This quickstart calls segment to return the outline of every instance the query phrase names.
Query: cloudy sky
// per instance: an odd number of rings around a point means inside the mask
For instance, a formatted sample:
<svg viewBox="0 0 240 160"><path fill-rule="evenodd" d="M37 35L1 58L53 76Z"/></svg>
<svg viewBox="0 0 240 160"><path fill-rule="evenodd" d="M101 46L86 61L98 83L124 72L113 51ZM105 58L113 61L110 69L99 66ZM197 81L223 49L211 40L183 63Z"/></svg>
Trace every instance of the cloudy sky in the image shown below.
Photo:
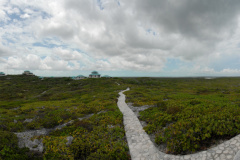
<svg viewBox="0 0 240 160"><path fill-rule="evenodd" d="M0 0L0 71L10 74L20 74L25 70L29 70L38 75L45 76L75 76L79 74L88 75L90 71L96 70L103 74L108 74L112 76L240 76L240 0L134 0L21 0Z"/></svg>

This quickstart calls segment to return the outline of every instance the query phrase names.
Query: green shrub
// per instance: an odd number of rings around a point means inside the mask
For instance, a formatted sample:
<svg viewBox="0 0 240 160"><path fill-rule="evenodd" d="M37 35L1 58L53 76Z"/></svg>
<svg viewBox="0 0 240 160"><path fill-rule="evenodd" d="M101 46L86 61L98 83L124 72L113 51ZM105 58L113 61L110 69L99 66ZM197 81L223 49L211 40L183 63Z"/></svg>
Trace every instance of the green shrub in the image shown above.
<svg viewBox="0 0 240 160"><path fill-rule="evenodd" d="M89 131L92 131L93 129L93 125L91 121L87 120L82 120L80 121L76 121L74 124L75 127L81 127Z"/></svg>
<svg viewBox="0 0 240 160"><path fill-rule="evenodd" d="M177 106L170 106L168 107L167 108L166 113L169 114L175 115L177 113L181 111L181 107Z"/></svg>
<svg viewBox="0 0 240 160"><path fill-rule="evenodd" d="M52 136L52 137L47 136L45 137L44 137L43 141L45 149L44 150L44 159L49 159L53 160L57 159L64 160L66 159L73 160L73 155L70 150L68 146L67 148L66 142L67 142L66 136L60 136L56 137Z"/></svg>
<svg viewBox="0 0 240 160"><path fill-rule="evenodd" d="M155 104L155 106L140 112L140 119L148 123L144 128L147 133L155 135L155 141L158 145L164 143L167 147L168 153L181 154L192 153L207 148L215 141L219 139L228 139L240 133L240 127L239 88L240 90L239 82L240 78L219 78L210 80L206 80L201 78L191 78L155 79L137 78L138 85L132 84L131 91L127 92L126 94L128 101L134 104L141 104L150 105ZM140 92L141 96L136 97Z"/></svg>
<svg viewBox="0 0 240 160"><path fill-rule="evenodd" d="M166 111L167 109L167 103L164 101L160 101L155 105L161 109L159 110Z"/></svg>
<svg viewBox="0 0 240 160"><path fill-rule="evenodd" d="M122 129L109 129L102 127L95 127L93 131L91 131L91 133L84 132L80 134L74 139L73 143L70 148L74 154L74 159L113 159L111 160L118 159L129 159L130 157L128 153L128 148L127 144L124 140L123 142L124 134L124 130Z"/></svg>
<svg viewBox="0 0 240 160"><path fill-rule="evenodd" d="M29 151L27 148L22 148L21 150L18 146L18 140L17 136L13 133L5 131L0 131L0 159L9 160L17 159L21 160L25 160L29 158L26 153Z"/></svg>
<svg viewBox="0 0 240 160"><path fill-rule="evenodd" d="M194 105L201 104L201 101L197 100L193 100L189 102L191 103L189 104Z"/></svg>
<svg viewBox="0 0 240 160"><path fill-rule="evenodd" d="M155 136L155 141L157 144L161 144L166 142L166 138L164 137L162 132L160 132L155 135L156 137Z"/></svg>

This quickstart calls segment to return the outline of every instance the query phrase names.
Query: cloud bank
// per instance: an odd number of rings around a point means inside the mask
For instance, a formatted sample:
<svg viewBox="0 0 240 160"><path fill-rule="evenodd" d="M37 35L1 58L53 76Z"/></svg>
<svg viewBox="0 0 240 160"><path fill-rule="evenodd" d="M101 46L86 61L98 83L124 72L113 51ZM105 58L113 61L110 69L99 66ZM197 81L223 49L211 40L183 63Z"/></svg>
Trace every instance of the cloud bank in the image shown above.
<svg viewBox="0 0 240 160"><path fill-rule="evenodd" d="M134 0L130 1L124 0L54 0L50 2L43 0L4 0L0 2L0 60L1 70L8 68L15 70L22 70L26 69L42 71L73 71L77 72L94 70L107 71L120 71L122 75L127 72L129 76L133 76L137 72L149 76L164 75L169 76L190 75L194 76L207 74L218 75L234 75L239 76L240 64L239 47L240 49L240 1L234 0L229 1L219 0L183 0L180 2L176 0L151 0L147 1L143 0Z"/></svg>

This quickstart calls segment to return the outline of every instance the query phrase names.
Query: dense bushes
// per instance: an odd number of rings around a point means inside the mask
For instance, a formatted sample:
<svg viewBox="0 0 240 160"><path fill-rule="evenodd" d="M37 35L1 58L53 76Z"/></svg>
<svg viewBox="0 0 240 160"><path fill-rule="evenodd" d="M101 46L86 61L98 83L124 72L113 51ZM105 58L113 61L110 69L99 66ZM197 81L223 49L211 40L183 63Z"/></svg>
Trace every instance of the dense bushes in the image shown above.
<svg viewBox="0 0 240 160"><path fill-rule="evenodd" d="M124 140L125 133L121 123L122 121L122 115L115 111L116 112L110 111L112 112L107 112L90 118L90 122L92 122L93 129L88 129L90 127L82 124L79 129L73 132L73 136L75 138L72 145L71 144L71 149L74 154L74 159L113 159L111 160L120 159L130 159L128 152L128 148L127 144Z"/></svg>
<svg viewBox="0 0 240 160"><path fill-rule="evenodd" d="M81 121L77 120L70 126L65 127L61 130L58 130L50 134L50 136L44 138L45 149L44 156L48 159L102 159L102 160L107 159L113 160L118 159L120 160L125 159L130 159L130 156L128 152L128 148L127 144L125 140L125 134L124 129L122 125L122 115L116 108L115 111L110 111L103 113L98 114L93 116L88 119L82 120ZM73 137L72 143L68 146L66 142L69 135Z"/></svg>
<svg viewBox="0 0 240 160"><path fill-rule="evenodd" d="M5 77L0 77L0 133L0 147L3 145L6 147L0 148L1 153L0 154L2 159L82 159L129 159L130 157L124 131L122 115L116 104L119 91L128 88L124 85L118 86L117 83L122 83L122 79L90 79L75 81L68 78L48 78L41 80L33 76L7 76ZM17 137L12 132L19 132L36 129L47 128L53 128L58 125L65 123L73 120L73 123L66 126L63 129L52 132L47 136L33 137L34 138L43 139L44 148L44 152L39 155L30 152L26 149L19 149L17 146ZM78 118L94 114L92 117L80 121ZM68 137L74 137L72 143L68 142ZM5 133L11 133L10 138ZM9 143L9 138L15 143ZM7 142L9 145L5 146Z"/></svg>
<svg viewBox="0 0 240 160"><path fill-rule="evenodd" d="M154 106L140 113L140 119L147 122L147 126L144 128L147 133L155 135L155 142L158 144L166 144L168 153L184 154L188 153L192 153L196 151L205 149L214 143L217 139L227 139L240 133L240 108L239 104L240 100L239 96L240 84L240 78L222 78L207 80L201 78L191 79L150 79L147 84L148 79L139 79L137 85L131 85L131 91L126 92L128 101L133 103L135 106L144 105L150 105Z"/></svg>
<svg viewBox="0 0 240 160"><path fill-rule="evenodd" d="M17 136L13 133L5 131L0 131L0 159L9 160L17 159L22 160L29 159L28 155L26 154L28 151L28 149L26 148L21 148L23 149L18 148L18 141Z"/></svg>
<svg viewBox="0 0 240 160"><path fill-rule="evenodd" d="M130 155L128 153L128 148L127 143L125 143L123 138L124 136L124 130L118 127L110 128L97 127L89 134L90 133L86 133L78 134L80 135L76 138L75 138L71 147L71 149L74 154L74 158L77 159L100 159L104 160L106 159L113 160L120 159L118 160L126 159L130 159Z"/></svg>
<svg viewBox="0 0 240 160"><path fill-rule="evenodd" d="M176 117L177 122L170 125L163 132L164 139L168 146L169 151L179 153L183 153L187 151L195 151L201 148L207 147L210 145L207 142L220 137L225 138L225 137L234 136L240 133L240 124L239 126L240 118L240 108L235 106L227 106L223 107L211 106L206 107L201 107L191 109L185 108L184 113ZM202 108L202 110L197 109Z"/></svg>
<svg viewBox="0 0 240 160"><path fill-rule="evenodd" d="M57 88L59 87L63 89L64 85L72 81L74 81L69 78L46 78L42 80L35 76L29 76L16 75L12 76L8 76L0 77L0 81L2 85L0 85L0 91L1 89L0 96L0 100L5 101L9 100L13 101L22 99L25 100L32 98L40 94L45 91L54 88L52 87Z"/></svg>
<svg viewBox="0 0 240 160"><path fill-rule="evenodd" d="M1 91L0 96L0 154L2 159L19 159L20 154L23 159L30 159L38 158L25 149L18 149L16 136L10 132L18 132L32 129L49 128L74 120L73 124L56 131L45 137L42 137L45 148L42 158L49 159L130 159L124 132L122 115L116 105L118 94L119 91L130 87L131 91L125 92L128 102L133 102L134 106L151 105L154 106L140 113L140 119L147 122L145 129L147 133L155 135L155 142L159 144L163 143L167 145L167 149L169 153L184 154L204 149L217 139L222 138L228 138L240 133L240 95L240 78L222 78L207 80L200 78L189 78L173 79L165 78L161 79L153 78L104 79L90 79L75 81L68 78L51 78L40 80L36 77L20 76L7 76L0 79L0 87ZM77 118L85 116L94 113L93 117L79 121ZM73 137L72 143L67 143L69 137ZM25 120L31 119L30 123ZM121 83L120 87L117 83Z"/></svg>

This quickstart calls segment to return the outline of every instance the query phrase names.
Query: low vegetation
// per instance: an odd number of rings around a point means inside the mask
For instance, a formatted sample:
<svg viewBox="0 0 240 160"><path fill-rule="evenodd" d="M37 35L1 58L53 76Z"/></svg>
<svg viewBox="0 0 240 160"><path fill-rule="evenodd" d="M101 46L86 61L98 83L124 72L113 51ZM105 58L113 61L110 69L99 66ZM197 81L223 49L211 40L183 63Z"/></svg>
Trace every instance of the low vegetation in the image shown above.
<svg viewBox="0 0 240 160"><path fill-rule="evenodd" d="M34 76L7 76L5 77L0 77L0 153L0 159L90 159L130 159L130 158L123 125L123 117L116 104L119 91L127 87L124 85L118 86L117 83L122 83L122 79L88 79L76 81L69 78L46 78L42 80ZM60 130L53 131L48 136L33 137L33 141L36 138L43 140L44 148L43 153L35 153L26 148L18 148L16 135L13 133L44 128L54 128L55 126L63 124L72 120L73 123L64 127ZM78 118L93 114L90 118L79 120ZM69 136L73 138L71 143L67 143Z"/></svg>
<svg viewBox="0 0 240 160"><path fill-rule="evenodd" d="M144 128L147 133L153 135L157 144L163 144L167 146L166 152L176 154L186 154L206 149L220 139L228 139L240 133L240 78L218 78L214 79L194 78L128 78L122 79L118 78L108 79L87 79L75 81L69 78L46 78L42 80L34 76L6 76L0 78L0 159L89 159L130 159L129 151L126 140L123 124L123 116L117 106L117 99L119 91L130 87L130 91L125 92L127 98L126 101L132 103L136 107L146 105L150 105L151 107L141 112L139 119L148 123ZM43 154L31 151L27 148L19 148L17 144L18 140L14 133L45 128L52 128L68 122L72 122L61 129L52 131L46 136L33 137L32 139L42 139L44 148Z"/></svg>
<svg viewBox="0 0 240 160"><path fill-rule="evenodd" d="M219 78L215 79L193 78L174 78L170 79L166 78L159 79L153 78L136 78L134 79L126 79L125 82L131 84L131 90L126 93L128 102L133 102L134 106L151 105L152 107L140 113L140 119L147 122L147 126L144 128L147 133L155 136L155 142L158 144L167 144L167 153L182 154L193 153L193 152L206 149L220 139L228 139L240 133L240 78Z"/></svg>

